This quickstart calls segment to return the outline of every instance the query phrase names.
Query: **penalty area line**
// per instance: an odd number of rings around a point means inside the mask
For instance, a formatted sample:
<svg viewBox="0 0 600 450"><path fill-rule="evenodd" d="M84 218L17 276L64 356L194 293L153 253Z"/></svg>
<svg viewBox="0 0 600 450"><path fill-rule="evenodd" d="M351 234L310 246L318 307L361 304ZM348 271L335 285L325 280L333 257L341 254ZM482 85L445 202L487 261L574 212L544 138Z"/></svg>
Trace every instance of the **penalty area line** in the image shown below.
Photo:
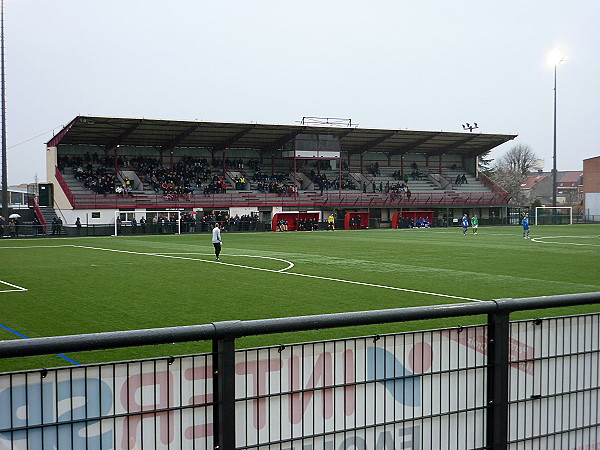
<svg viewBox="0 0 600 450"><path fill-rule="evenodd" d="M482 302L483 300L446 294L396 287L334 278L314 275L291 272L287 271L288 268L279 270L268 269L216 261L157 253L136 252L132 251L83 246L78 245L74 247L96 250L107 251L130 254L150 256L185 260L198 261L248 269L293 276L297 276L315 279L358 285L368 287L372 287L425 295L435 296L454 299L467 301ZM277 259L281 261L286 260Z"/></svg>

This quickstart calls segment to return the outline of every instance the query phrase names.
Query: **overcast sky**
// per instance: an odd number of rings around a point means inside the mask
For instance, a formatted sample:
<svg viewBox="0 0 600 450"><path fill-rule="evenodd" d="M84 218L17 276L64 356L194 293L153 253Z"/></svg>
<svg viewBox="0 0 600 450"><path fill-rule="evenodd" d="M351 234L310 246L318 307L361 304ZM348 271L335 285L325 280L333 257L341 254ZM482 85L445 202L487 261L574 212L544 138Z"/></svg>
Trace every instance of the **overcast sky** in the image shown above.
<svg viewBox="0 0 600 450"><path fill-rule="evenodd" d="M294 124L304 116L348 118L360 127L423 130L462 131L462 122L478 122L478 132L518 134L518 138L492 152L496 158L516 144L529 145L545 163L546 171L552 168L553 92L554 73L546 58L553 48L559 47L569 60L558 68L558 170L582 170L582 159L600 155L596 134L600 120L600 3L596 0L507 0L500 2L461 0L454 1L274 0L205 1L199 0L5 0L5 29L8 166L9 185L45 180L45 143L76 115L285 124Z"/></svg>

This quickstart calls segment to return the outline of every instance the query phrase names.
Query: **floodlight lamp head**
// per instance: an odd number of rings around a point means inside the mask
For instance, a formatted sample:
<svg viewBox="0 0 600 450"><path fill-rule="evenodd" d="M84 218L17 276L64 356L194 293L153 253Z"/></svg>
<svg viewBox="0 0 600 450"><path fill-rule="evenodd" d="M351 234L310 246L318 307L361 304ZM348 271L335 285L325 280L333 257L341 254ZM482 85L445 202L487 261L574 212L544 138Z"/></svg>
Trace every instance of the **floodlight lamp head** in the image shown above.
<svg viewBox="0 0 600 450"><path fill-rule="evenodd" d="M549 65L555 67L567 61L568 57L562 53L559 49L553 49L548 56L548 61Z"/></svg>

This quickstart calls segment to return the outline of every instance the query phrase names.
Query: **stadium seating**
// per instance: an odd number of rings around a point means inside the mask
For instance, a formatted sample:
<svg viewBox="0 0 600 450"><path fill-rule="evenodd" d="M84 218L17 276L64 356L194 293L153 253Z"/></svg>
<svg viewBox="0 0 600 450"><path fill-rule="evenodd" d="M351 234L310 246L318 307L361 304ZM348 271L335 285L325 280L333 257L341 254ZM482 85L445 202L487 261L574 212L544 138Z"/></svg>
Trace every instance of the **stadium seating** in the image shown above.
<svg viewBox="0 0 600 450"><path fill-rule="evenodd" d="M69 155L69 158L58 157L64 180L71 191L75 207L131 207L242 206L253 205L276 206L291 202L299 206L318 207L333 201L339 205L385 206L418 204L488 202L497 194L458 165L429 167L422 165L409 167L387 166L380 162L374 171L368 164L364 167L342 164L343 171L321 161L300 160L295 167L290 159L269 160L262 163L252 159L213 160L187 157L169 159L169 165L163 166L157 158L132 156L118 159L123 165L115 167L105 161L90 162L87 155ZM89 180L76 176L81 165L113 180L111 189L98 191ZM128 178L132 186L123 193L118 192ZM455 184L456 178L465 175L466 183ZM243 186L235 181L245 178Z"/></svg>

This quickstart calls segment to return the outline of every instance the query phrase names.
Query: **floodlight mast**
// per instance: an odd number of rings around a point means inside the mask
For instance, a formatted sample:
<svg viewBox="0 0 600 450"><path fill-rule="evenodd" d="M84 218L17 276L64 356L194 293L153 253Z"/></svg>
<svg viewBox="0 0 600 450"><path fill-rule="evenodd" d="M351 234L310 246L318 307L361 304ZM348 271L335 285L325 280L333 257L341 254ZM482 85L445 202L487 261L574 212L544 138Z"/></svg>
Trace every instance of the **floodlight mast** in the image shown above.
<svg viewBox="0 0 600 450"><path fill-rule="evenodd" d="M548 60L554 68L554 103L553 126L553 191L552 198L554 208L557 206L557 66L565 62L568 59L558 49L554 49L549 55Z"/></svg>
<svg viewBox="0 0 600 450"><path fill-rule="evenodd" d="M1 120L2 124L1 141L2 165L2 214L7 221L8 219L8 206L9 202L8 193L7 168L7 157L6 134L6 106L5 83L5 58L4 35L4 0L1 0L0 11L0 45L1 49L0 53L1 65L0 72L1 70L1 95Z"/></svg>

